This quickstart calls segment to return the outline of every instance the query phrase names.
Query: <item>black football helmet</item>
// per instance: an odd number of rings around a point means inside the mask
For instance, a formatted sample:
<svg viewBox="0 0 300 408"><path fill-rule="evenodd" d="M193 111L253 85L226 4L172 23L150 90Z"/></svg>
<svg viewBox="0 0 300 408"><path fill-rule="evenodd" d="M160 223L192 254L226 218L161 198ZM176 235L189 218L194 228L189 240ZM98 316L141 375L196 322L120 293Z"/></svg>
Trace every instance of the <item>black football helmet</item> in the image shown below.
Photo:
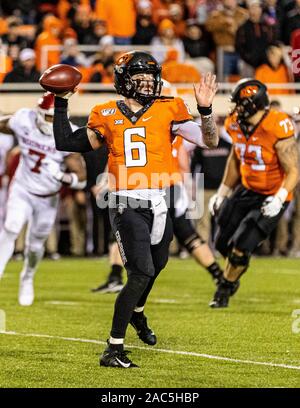
<svg viewBox="0 0 300 408"><path fill-rule="evenodd" d="M139 51L132 51L124 54L117 60L114 69L114 85L118 93L128 98L133 98L143 106L160 96L162 86L161 73L161 67L153 56L147 52ZM153 86L151 86L151 92L147 93L142 93L139 89L141 80L133 80L132 76L136 74L153 74Z"/></svg>
<svg viewBox="0 0 300 408"><path fill-rule="evenodd" d="M233 91L230 98L230 102L235 104L233 111L236 111L238 116L238 122L245 122L260 110L264 110L268 109L269 105L269 100L267 91L267 87L263 83L255 79L247 78L239 81Z"/></svg>

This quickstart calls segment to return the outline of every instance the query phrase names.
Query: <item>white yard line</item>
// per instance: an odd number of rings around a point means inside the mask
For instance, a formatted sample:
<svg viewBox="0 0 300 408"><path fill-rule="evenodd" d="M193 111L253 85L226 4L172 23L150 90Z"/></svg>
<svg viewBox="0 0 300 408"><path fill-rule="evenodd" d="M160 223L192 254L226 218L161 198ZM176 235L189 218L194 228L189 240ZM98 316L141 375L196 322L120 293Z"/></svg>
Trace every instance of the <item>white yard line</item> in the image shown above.
<svg viewBox="0 0 300 408"><path fill-rule="evenodd" d="M297 366L279 363L265 362L249 360L237 359L194 352L180 351L165 349L154 348L138 346L128 345L126 343L126 348L130 348L149 351L179 355L183 355L221 361L227 361L227 362L244 364L264 366L277 368L281 368L293 370L300 370L300 366ZM0 332L0 335L9 335L25 337L33 337L51 339L67 341L93 344L106 345L107 342L90 339L85 339L69 337L56 336L44 334L28 333L19 333L11 331L5 332Z"/></svg>

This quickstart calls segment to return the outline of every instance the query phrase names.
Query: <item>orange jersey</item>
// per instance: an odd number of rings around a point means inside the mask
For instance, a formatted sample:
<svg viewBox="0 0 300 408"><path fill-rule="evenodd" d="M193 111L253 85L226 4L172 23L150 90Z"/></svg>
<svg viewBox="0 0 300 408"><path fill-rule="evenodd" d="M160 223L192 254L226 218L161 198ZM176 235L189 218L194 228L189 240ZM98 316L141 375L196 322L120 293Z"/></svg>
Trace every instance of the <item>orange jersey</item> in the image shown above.
<svg viewBox="0 0 300 408"><path fill-rule="evenodd" d="M285 176L284 171L280 164L275 146L277 141L286 138L293 137L295 132L293 124L286 113L271 110L260 123L252 135L247 140L236 121L236 114L233 114L226 118L225 123L225 127L227 131L232 138L235 152L240 162L241 181L245 188L250 189L260 194L269 195L273 195L278 191L282 184ZM287 199L288 201L293 197L291 192Z"/></svg>
<svg viewBox="0 0 300 408"><path fill-rule="evenodd" d="M88 127L99 131L105 140L109 149L108 170L110 177L110 190L157 188L163 188L170 185L170 175L173 167L172 144L173 136L171 132L172 124L193 119L181 98L156 99L150 107L142 109L136 113L131 112L123 101L112 101L105 104L95 106L92 110L88 122Z"/></svg>

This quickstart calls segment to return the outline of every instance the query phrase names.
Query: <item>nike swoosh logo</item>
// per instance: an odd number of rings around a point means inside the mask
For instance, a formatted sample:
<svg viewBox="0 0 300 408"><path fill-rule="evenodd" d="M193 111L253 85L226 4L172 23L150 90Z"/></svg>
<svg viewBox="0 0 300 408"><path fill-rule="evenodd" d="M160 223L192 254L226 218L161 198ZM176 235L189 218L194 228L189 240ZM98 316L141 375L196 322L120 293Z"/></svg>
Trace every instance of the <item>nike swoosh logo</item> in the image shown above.
<svg viewBox="0 0 300 408"><path fill-rule="evenodd" d="M147 118L142 118L142 122L143 120L144 122L147 121L152 118L152 116Z"/></svg>
<svg viewBox="0 0 300 408"><path fill-rule="evenodd" d="M116 357L117 362L123 367L125 368L129 368L130 367L130 363L125 363L120 360Z"/></svg>

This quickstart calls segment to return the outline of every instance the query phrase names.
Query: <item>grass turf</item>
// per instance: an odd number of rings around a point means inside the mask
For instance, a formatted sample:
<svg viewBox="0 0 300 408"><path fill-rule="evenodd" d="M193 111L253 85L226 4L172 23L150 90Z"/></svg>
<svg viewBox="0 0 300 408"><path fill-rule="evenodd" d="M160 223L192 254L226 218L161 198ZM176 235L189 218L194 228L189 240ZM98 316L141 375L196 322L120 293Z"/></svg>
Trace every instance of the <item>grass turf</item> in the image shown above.
<svg viewBox="0 0 300 408"><path fill-rule="evenodd" d="M147 350L133 348L131 358L142 368L126 370L99 367L98 358L105 345L93 343L83 343L54 338L41 338L0 334L0 387L198 387L300 387L300 370L241 363L187 355L180 355L155 351L155 348L200 353L237 359L299 366L300 335L292 332L292 311L300 308L300 260L274 259L253 259L248 273L243 277L240 290L232 300L229 309L212 310L207 307L214 291L214 286L208 274L191 260L171 259L166 269L160 276L150 296L146 310L148 321L158 336L158 343L154 348L144 345L137 337L133 329L129 327L126 339L128 345L146 347ZM18 280L21 263L11 262L0 285L0 308L6 312L6 330L21 333L31 333L105 341L110 330L115 295L92 294L89 289L96 286L105 279L108 271L107 259L96 260L92 259L74 260L65 259L57 262L43 261L36 276L36 300L33 306L26 308L19 306L17 302Z"/></svg>

